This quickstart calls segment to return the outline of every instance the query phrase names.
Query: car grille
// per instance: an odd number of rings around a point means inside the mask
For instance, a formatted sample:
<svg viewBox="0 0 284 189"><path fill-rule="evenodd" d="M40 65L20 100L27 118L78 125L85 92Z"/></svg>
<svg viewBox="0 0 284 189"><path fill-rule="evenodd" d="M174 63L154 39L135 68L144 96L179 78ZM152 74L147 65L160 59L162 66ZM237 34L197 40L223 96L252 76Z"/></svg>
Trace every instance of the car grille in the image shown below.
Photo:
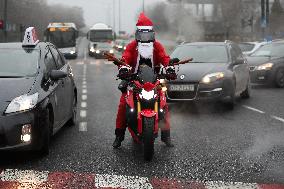
<svg viewBox="0 0 284 189"><path fill-rule="evenodd" d="M250 66L249 69L250 71L254 71L256 68L256 66Z"/></svg>
<svg viewBox="0 0 284 189"><path fill-rule="evenodd" d="M174 99L172 100L176 99L179 100L177 99L191 100L195 99L196 95L197 95L198 85L199 84L194 84L194 86L195 90L193 91L169 91L168 90L167 95L170 99Z"/></svg>

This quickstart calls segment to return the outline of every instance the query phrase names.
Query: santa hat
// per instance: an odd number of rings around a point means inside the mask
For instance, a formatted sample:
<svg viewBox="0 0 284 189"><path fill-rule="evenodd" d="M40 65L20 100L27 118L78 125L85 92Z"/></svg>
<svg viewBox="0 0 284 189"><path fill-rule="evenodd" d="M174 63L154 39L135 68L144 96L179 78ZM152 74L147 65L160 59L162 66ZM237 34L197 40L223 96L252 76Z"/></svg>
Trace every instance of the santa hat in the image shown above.
<svg viewBox="0 0 284 189"><path fill-rule="evenodd" d="M138 29L143 29L152 30L153 28L153 23L147 16L146 17L144 13L141 13L139 16L138 20L136 25Z"/></svg>

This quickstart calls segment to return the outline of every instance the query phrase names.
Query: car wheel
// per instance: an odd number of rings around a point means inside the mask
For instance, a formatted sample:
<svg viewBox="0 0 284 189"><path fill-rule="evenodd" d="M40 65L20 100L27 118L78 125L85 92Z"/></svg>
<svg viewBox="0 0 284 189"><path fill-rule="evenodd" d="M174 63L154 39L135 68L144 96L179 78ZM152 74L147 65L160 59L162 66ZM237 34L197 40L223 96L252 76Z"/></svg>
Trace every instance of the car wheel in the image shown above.
<svg viewBox="0 0 284 189"><path fill-rule="evenodd" d="M241 98L246 99L250 98L251 94L251 87L250 80L249 80L246 87L245 91L244 91L240 94Z"/></svg>
<svg viewBox="0 0 284 189"><path fill-rule="evenodd" d="M51 133L52 124L53 124L51 119L50 118L50 111L48 110L46 111L45 126L45 131L43 139L43 144L41 148L37 151L39 155L44 156L48 155L49 153L49 148Z"/></svg>
<svg viewBox="0 0 284 189"><path fill-rule="evenodd" d="M68 124L71 126L75 126L76 125L77 117L77 99L75 95L74 96L72 108L72 115L70 119Z"/></svg>
<svg viewBox="0 0 284 189"><path fill-rule="evenodd" d="M235 105L235 84L232 90L231 95L230 95L228 100L225 101L225 107L230 110L233 110Z"/></svg>
<svg viewBox="0 0 284 189"><path fill-rule="evenodd" d="M279 68L276 74L275 79L275 83L276 87L280 88L284 88L284 68Z"/></svg>

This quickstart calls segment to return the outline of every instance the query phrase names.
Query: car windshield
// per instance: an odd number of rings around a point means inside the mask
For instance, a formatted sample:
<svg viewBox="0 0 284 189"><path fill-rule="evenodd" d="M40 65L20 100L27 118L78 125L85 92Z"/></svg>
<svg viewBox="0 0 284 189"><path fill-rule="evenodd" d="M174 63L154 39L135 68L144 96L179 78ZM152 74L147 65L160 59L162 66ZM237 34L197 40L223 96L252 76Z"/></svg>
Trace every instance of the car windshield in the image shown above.
<svg viewBox="0 0 284 189"><path fill-rule="evenodd" d="M55 32L50 32L49 35L48 41L49 41L55 45L59 48L63 48L74 47L76 44L76 35L75 31L68 31L64 32L60 31L53 31Z"/></svg>
<svg viewBox="0 0 284 189"><path fill-rule="evenodd" d="M38 70L39 51L38 50L30 49L0 49L0 77L30 77L35 76Z"/></svg>
<svg viewBox="0 0 284 189"><path fill-rule="evenodd" d="M91 31L90 32L90 41L94 42L98 42L102 41L102 42L106 41L113 40L113 34L112 30L107 30L97 31L93 30Z"/></svg>
<svg viewBox="0 0 284 189"><path fill-rule="evenodd" d="M172 53L171 57L174 58L178 58L181 60L187 59L191 57L192 59L193 57L193 63L224 63L228 62L228 54L225 46L223 45L183 45L185 46L180 46Z"/></svg>
<svg viewBox="0 0 284 189"><path fill-rule="evenodd" d="M95 45L97 46L95 47L100 48L112 48L112 45L109 43L99 43Z"/></svg>
<svg viewBox="0 0 284 189"><path fill-rule="evenodd" d="M240 43L239 46L242 52L245 52L252 51L255 46L255 44L247 43Z"/></svg>
<svg viewBox="0 0 284 189"><path fill-rule="evenodd" d="M253 57L266 57L264 56L271 57L283 57L284 55L284 42L283 44L275 43L270 43L272 44L268 44L261 47L255 52L252 54L250 55Z"/></svg>

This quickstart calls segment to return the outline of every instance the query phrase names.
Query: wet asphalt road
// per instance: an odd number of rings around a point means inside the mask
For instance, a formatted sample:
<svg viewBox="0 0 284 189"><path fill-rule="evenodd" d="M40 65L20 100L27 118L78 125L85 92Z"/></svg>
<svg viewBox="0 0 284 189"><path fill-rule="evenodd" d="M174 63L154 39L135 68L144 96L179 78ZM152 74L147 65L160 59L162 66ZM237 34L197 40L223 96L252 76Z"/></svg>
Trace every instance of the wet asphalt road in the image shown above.
<svg viewBox="0 0 284 189"><path fill-rule="evenodd" d="M128 132L122 148L115 150L111 147L114 137L115 119L120 92L116 89L119 82L115 80L117 69L111 64L103 60L96 60L85 53L87 42L84 38L80 43L80 51L78 59L70 61L75 76L79 93L78 100L78 124L72 127L66 126L54 136L51 145L50 155L46 157L38 157L23 153L17 153L1 154L0 168L24 169L58 171L67 171L83 173L93 173L125 175L150 177L190 179L221 181L268 183L284 183L284 90L258 86L254 86L252 99L244 100L238 99L238 103L232 112L217 104L198 104L184 103L170 104L172 135L175 146L174 148L168 148L158 139L155 144L155 154L152 162L144 162L141 147L134 144Z"/></svg>

